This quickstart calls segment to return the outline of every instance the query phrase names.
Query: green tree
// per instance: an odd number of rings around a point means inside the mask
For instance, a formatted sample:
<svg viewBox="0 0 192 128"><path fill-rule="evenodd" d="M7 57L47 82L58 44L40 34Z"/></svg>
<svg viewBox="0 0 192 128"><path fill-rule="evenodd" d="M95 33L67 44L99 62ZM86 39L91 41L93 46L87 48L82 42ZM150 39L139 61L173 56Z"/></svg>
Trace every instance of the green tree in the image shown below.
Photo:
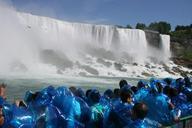
<svg viewBox="0 0 192 128"><path fill-rule="evenodd" d="M136 25L136 29L143 29L141 30L146 29L146 25L143 23L137 23Z"/></svg>
<svg viewBox="0 0 192 128"><path fill-rule="evenodd" d="M132 29L132 26L128 24L126 27L127 28Z"/></svg>
<svg viewBox="0 0 192 128"><path fill-rule="evenodd" d="M151 25L148 26L148 29L155 31L158 31L158 23L157 22L153 22L149 24Z"/></svg>
<svg viewBox="0 0 192 128"><path fill-rule="evenodd" d="M192 29L192 24L185 26L177 25L175 29L175 31L186 30L188 30Z"/></svg>
<svg viewBox="0 0 192 128"><path fill-rule="evenodd" d="M161 22L154 22L150 24L148 28L151 30L156 31L157 31L162 34L168 34L169 33L171 29L171 25L168 23L164 21L159 21Z"/></svg>

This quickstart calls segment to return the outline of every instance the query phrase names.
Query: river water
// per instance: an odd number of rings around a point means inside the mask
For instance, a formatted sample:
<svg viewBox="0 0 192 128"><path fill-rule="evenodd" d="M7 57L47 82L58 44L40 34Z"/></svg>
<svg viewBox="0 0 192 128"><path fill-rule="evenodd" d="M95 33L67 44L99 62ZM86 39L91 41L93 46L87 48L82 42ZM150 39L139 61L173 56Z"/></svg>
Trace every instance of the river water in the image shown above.
<svg viewBox="0 0 192 128"><path fill-rule="evenodd" d="M4 83L3 82L7 84L7 100L11 102L12 102L17 99L23 99L26 91L29 90L33 91L37 91L42 89L50 85L55 86L53 87L64 86L68 87L73 86L80 87L84 89L85 90L89 88L94 88L99 89L102 94L104 90L109 88L110 89L118 88L119 87L118 84L121 79L125 79L127 80L129 84L133 85L133 86L137 84L137 82L139 79L134 78L106 77L64 77L62 78L32 78L34 79L28 78L0 78L0 83Z"/></svg>

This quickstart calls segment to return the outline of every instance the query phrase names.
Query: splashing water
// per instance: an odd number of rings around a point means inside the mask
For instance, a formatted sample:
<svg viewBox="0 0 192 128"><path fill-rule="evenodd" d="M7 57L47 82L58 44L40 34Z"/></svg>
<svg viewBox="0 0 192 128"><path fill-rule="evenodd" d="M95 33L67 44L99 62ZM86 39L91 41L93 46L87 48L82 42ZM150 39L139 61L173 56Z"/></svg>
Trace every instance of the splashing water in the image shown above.
<svg viewBox="0 0 192 128"><path fill-rule="evenodd" d="M167 35L160 35L162 48L152 49L148 42L144 31L135 29L128 29L118 28L114 26L100 25L96 25L66 22L46 17L32 15L15 11L13 8L1 5L0 8L0 46L0 57L1 61L0 66L0 75L40 75L44 76L45 75L72 75L117 76L129 75L129 73L136 72L131 69L132 67L126 65L126 64L137 63L137 65L144 65L147 63L152 63L151 57L154 58L160 62L169 60L170 54L170 37Z"/></svg>

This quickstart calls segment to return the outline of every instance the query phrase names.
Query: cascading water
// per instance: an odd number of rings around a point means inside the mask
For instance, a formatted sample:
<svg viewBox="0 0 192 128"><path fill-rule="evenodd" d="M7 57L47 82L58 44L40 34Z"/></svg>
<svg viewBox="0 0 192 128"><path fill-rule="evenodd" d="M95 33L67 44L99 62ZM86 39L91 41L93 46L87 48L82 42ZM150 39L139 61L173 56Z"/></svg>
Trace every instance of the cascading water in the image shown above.
<svg viewBox="0 0 192 128"><path fill-rule="evenodd" d="M161 39L162 49L164 52L163 51L164 56L166 56L165 60L166 59L167 59L171 57L170 46L170 36L166 35L164 35L160 34Z"/></svg>
<svg viewBox="0 0 192 128"><path fill-rule="evenodd" d="M113 76L129 76L129 74L135 75L138 72L142 72L139 66L136 70L128 64L136 63L136 65L144 65L152 62L150 58L152 57L159 61L167 61L170 56L170 52L169 48L170 42L169 36L165 35L160 35L162 47L157 50L160 52L153 51L147 41L145 32L141 30L118 28L114 26L85 24L65 22L50 18L32 15L31 14L21 13L5 8L1 8L0 15L1 22L0 23L1 31L0 29L1 37L0 58L2 62L0 65L0 74L16 74L20 73L36 75L38 74L43 75L47 74L74 75L90 75ZM159 53L163 53L161 57L159 57Z"/></svg>

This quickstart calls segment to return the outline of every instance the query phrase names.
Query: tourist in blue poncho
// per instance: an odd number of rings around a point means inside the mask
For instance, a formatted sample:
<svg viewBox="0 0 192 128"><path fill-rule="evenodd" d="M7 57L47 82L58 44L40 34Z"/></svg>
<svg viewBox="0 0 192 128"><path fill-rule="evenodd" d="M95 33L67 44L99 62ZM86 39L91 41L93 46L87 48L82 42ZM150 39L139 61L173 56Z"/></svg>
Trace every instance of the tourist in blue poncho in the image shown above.
<svg viewBox="0 0 192 128"><path fill-rule="evenodd" d="M149 112L147 116L148 118L156 121L164 125L168 125L172 123L177 120L178 120L179 116L178 118L177 112L174 108L174 106L171 102L170 98L167 95L163 94L163 88L161 84L162 83L157 82L155 85L153 85L149 94L144 100L144 101L147 105L149 108Z"/></svg>
<svg viewBox="0 0 192 128"><path fill-rule="evenodd" d="M134 96L135 103L136 102L144 101L142 100L148 95L149 91L149 89L147 85L144 81L139 81L137 85L137 89L138 89Z"/></svg>
<svg viewBox="0 0 192 128"><path fill-rule="evenodd" d="M185 94L184 94L180 91L178 90L180 89L170 88L169 95L170 99L171 97L171 102L174 104L175 108L176 109L181 110L181 117L184 117L192 114L192 107L191 103L187 101L187 98Z"/></svg>
<svg viewBox="0 0 192 128"><path fill-rule="evenodd" d="M91 91L88 97L89 97L89 100L91 104L91 118L89 123L87 127L90 128L102 128L103 126L103 122L104 110L103 106L99 103L101 96L98 90L95 89L91 90Z"/></svg>
<svg viewBox="0 0 192 128"><path fill-rule="evenodd" d="M108 120L108 124L109 124L108 126L112 128L119 127L121 128L122 127L126 126L130 120L131 114L131 110L134 104L133 104L132 100L132 96L133 92L126 86L120 89L120 95L121 101L120 99L119 103L115 104L112 109L109 115Z"/></svg>
<svg viewBox="0 0 192 128"><path fill-rule="evenodd" d="M135 103L135 105L133 107L132 111L132 115L131 117L132 119L127 126L124 127L126 128L147 128L149 127L145 121L146 120L144 120L148 112L148 107L143 103Z"/></svg>

